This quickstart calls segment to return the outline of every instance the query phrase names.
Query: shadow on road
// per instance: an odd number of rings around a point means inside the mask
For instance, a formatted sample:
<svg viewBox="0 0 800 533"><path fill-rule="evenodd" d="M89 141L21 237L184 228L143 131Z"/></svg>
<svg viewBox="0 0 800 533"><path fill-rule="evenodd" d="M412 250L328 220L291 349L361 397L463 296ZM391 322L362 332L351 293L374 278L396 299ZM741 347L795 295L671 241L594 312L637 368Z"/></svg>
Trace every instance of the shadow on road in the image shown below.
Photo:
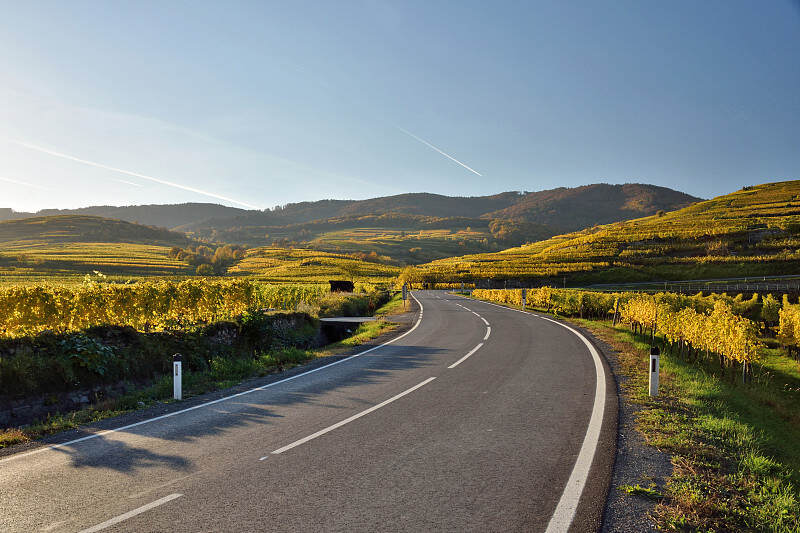
<svg viewBox="0 0 800 533"><path fill-rule="evenodd" d="M54 448L56 452L67 454L71 460L71 466L75 468L94 468L114 470L120 472L131 473L140 469L152 467L167 467L177 470L186 470L190 465L190 461L180 456L159 454L145 448L134 447L117 440L109 440L104 436L96 438L90 447L83 450L79 443L74 447Z"/></svg>
<svg viewBox="0 0 800 533"><path fill-rule="evenodd" d="M358 359L360 364L345 377L339 376L335 379L318 379L307 383L299 380L288 383L292 390L268 389L247 394L181 415L168 418L162 423L156 422L101 436L72 445L56 448L55 451L68 455L74 468L87 468L106 469L126 473L153 467L166 467L176 470L189 470L192 465L190 460L177 455L160 454L146 448L135 447L117 439L126 434L141 435L167 441L192 442L211 435L217 435L236 428L259 425L269 425L277 418L284 418L279 409L298 404L311 404L329 409L336 408L348 411L343 417L352 413L352 405L336 405L327 394L333 391L346 391L355 387L392 380L392 371L412 369L435 364L432 357L448 350L437 348L398 345L385 347L378 353L365 355ZM366 405L372 404L355 396L347 399ZM277 375L274 380L283 379L286 375ZM76 437L91 435L90 430ZM340 371L348 371L343 366Z"/></svg>

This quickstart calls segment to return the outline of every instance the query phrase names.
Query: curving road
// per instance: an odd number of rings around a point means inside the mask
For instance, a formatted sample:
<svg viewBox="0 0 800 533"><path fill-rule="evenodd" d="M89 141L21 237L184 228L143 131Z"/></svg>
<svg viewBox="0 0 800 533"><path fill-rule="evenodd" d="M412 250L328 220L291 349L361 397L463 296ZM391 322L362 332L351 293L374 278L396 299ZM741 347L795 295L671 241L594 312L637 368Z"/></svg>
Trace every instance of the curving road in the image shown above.
<svg viewBox="0 0 800 533"><path fill-rule="evenodd" d="M609 370L586 338L553 320L435 291L416 292L418 317L413 328L391 342L326 366L279 380L236 396L55 447L35 449L0 458L0 531L550 531L593 531L599 527L613 460L616 434L616 400Z"/></svg>

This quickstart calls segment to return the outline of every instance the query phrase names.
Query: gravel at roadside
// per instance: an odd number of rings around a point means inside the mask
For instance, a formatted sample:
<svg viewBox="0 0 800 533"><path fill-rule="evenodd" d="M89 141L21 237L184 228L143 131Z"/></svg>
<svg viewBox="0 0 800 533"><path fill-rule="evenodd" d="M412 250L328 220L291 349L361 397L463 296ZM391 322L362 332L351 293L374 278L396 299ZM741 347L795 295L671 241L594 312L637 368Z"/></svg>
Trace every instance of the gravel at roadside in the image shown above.
<svg viewBox="0 0 800 533"><path fill-rule="evenodd" d="M596 342L602 349L610 366L615 374L619 401L617 448L611 483L609 490L600 532L632 532L641 533L657 531L650 516L657 502L644 496L626 493L619 488L624 485L639 485L646 487L655 482L656 490L663 493L667 478L672 472L671 456L646 444L642 436L635 428L635 416L640 407L629 400L625 395L622 386L628 379L622 374L615 350L611 346L595 337Z"/></svg>

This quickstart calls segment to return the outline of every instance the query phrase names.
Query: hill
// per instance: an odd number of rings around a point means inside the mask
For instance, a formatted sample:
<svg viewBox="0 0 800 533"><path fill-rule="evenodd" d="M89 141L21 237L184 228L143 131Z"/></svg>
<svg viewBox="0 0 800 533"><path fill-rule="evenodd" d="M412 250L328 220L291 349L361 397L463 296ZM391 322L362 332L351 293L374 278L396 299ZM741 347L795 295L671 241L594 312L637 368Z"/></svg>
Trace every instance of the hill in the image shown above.
<svg viewBox="0 0 800 533"><path fill-rule="evenodd" d="M187 246L193 242L184 235L163 229L135 224L128 222L80 215L47 216L0 222L0 283L14 283L39 281L56 277L78 280L95 270L114 276L168 276L187 274L190 265L169 256L170 248Z"/></svg>
<svg viewBox="0 0 800 533"><path fill-rule="evenodd" d="M95 206L76 209L46 209L35 213L15 212L7 208L0 208L0 220L13 220L45 216L70 215L97 216L198 233L204 235L246 227L278 227L328 219L391 214L444 218L454 217L514 220L550 226L562 230L577 229L592 225L654 214L659 210L673 210L690 204L700 199L667 188L642 184L609 185L595 184L574 188L563 188L533 192L507 192L487 196L463 197L424 193L412 193L362 200L327 200L293 203L261 211L240 209L209 203L188 203L171 205Z"/></svg>
<svg viewBox="0 0 800 533"><path fill-rule="evenodd" d="M176 232L122 221L82 215L61 215L0 222L0 284L28 284L46 282L64 284L81 283L87 274L99 280L93 272L100 271L107 281L123 281L154 277L183 277L195 275L203 255L206 263L232 246L205 245ZM243 276L274 282L326 283L330 279L355 279L362 282L387 282L398 274L399 268L389 259L374 253L328 253L323 251L269 247L245 251L240 249L232 250L230 260L221 271L233 276Z"/></svg>
<svg viewBox="0 0 800 533"><path fill-rule="evenodd" d="M212 241L244 243L251 246L258 246L267 243L273 246L294 246L336 253L374 252L380 255L387 255L397 261L415 264L455 255L500 250L507 247L547 238L558 232L552 228L534 224L461 217L434 217L389 213L390 214L337 217L317 221L279 226L239 226L226 230L212 230L208 233L196 232L195 236Z"/></svg>
<svg viewBox="0 0 800 533"><path fill-rule="evenodd" d="M660 187L639 184L617 185L598 184L572 189L532 192L506 192L490 196L454 197L424 193L412 193L365 200L326 200L290 204L263 211L252 211L211 204L150 205L121 207L98 206L72 210L45 210L35 214L0 210L0 217L13 218L0 224L0 251L7 266L15 256L58 264L57 272L84 272L91 261L90 256L78 263L63 262L62 254L80 253L78 243L126 243L126 250L103 249L101 265L113 264L113 253L131 254L133 245L184 247L197 240L213 243L236 243L251 247L300 248L335 254L374 254L388 257L392 263L420 264L448 257L493 252L550 238L570 228L655 213L659 210L685 206L698 199L685 194ZM113 272L147 275L154 251L151 247L141 258L142 269L113 268ZM175 232L134 223L143 219L152 225L173 228ZM38 271L23 261L29 273ZM47 243L48 254L42 255L43 243ZM158 276L166 272L159 267ZM187 272L185 264L179 271Z"/></svg>
<svg viewBox="0 0 800 533"><path fill-rule="evenodd" d="M596 184L575 188L563 188L534 192L506 192L489 196L461 197L424 193L411 193L364 200L327 200L289 204L271 210L246 212L231 218L217 218L200 223L187 225L183 229L205 234L214 229L220 231L251 226L275 226L304 223L332 218L357 217L372 215L399 214L443 218L453 217L516 220L561 228L581 227L653 214L662 209L671 210L683 207L700 200L687 194L654 185L638 184L613 185Z"/></svg>
<svg viewBox="0 0 800 533"><path fill-rule="evenodd" d="M93 216L73 215L34 217L0 222L0 243L13 241L32 240L51 243L56 242L108 242L158 244L168 246L179 246L188 244L190 240L183 234L155 227Z"/></svg>
<svg viewBox="0 0 800 533"><path fill-rule="evenodd" d="M136 223L146 223L150 225L166 228L176 228L189 224L197 224L215 218L233 217L247 212L247 210L209 203L183 203L185 204L164 205L112 206L96 206L73 209L45 209L35 213L15 212L9 209L0 209L0 221L48 216L77 215L95 216L126 221Z"/></svg>
<svg viewBox="0 0 800 533"><path fill-rule="evenodd" d="M503 209L482 215L484 218L517 220L551 226L564 231L574 231L588 227L655 214L660 211L668 211L686 207L700 200L687 194L664 187L651 185L635 184L613 185L600 183L573 188L559 188L550 190L528 193L512 205Z"/></svg>
<svg viewBox="0 0 800 533"><path fill-rule="evenodd" d="M800 181L788 181L751 187L674 211L637 219L594 227L496 253L468 255L431 262L420 268L427 279L448 281L493 279L500 280L523 280L534 283L581 283L688 279L800 273Z"/></svg>
<svg viewBox="0 0 800 533"><path fill-rule="evenodd" d="M344 254L330 253L311 250L264 247L248 250L245 258L229 269L229 274L236 276L244 276L262 281L277 283L326 283L332 279L352 279L360 282L379 283L388 283L400 273L399 267L386 263L385 259L376 256L366 257L362 254Z"/></svg>
<svg viewBox="0 0 800 533"><path fill-rule="evenodd" d="M406 194L359 201L341 201L331 200L293 204L262 212L249 212L232 218L211 220L181 227L195 237L209 241L242 243L250 246L275 245L281 246L294 245L332 252L375 252L403 262L415 264L456 255L490 252L544 239L571 229L653 214L660 210L684 207L699 199L670 189L642 184L616 185L597 184L573 189L564 188L530 193L511 192L479 197L452 197L423 193Z"/></svg>

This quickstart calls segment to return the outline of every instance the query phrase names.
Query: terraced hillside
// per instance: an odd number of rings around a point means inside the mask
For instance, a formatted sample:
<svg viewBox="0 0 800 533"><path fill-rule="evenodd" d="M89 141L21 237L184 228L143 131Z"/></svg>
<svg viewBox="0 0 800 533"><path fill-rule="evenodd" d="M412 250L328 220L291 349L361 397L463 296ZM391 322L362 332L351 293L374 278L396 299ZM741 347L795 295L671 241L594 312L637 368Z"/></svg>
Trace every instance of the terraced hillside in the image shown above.
<svg viewBox="0 0 800 533"><path fill-rule="evenodd" d="M289 204L262 211L236 209L214 204L147 205L122 207L98 206L69 210L47 210L36 213L19 213L0 208L0 219L27 220L34 226L48 215L60 215L65 223L77 215L93 215L132 222L143 221L177 231L204 242L238 244L255 247L266 246L309 248L332 253L371 253L389 256L396 262L418 264L453 256L498 251L551 237L560 233L601 223L628 219L689 205L699 199L677 191L646 184L594 184L581 187L532 192L513 191L487 196L459 197L425 193L413 193L363 200L326 200ZM102 233L120 228L89 228L94 234L81 236L84 242L117 242ZM23 226L12 226L16 232Z"/></svg>
<svg viewBox="0 0 800 533"><path fill-rule="evenodd" d="M599 226L496 253L469 255L445 259L422 265L421 270L426 279L447 281L492 279L501 280L525 280L537 282L580 283L685 279L786 274L800 273L800 181L788 181L754 186L682 209L628 221Z"/></svg>
<svg viewBox="0 0 800 533"><path fill-rule="evenodd" d="M512 246L547 238L558 233L552 228L542 225L511 221L458 217L434 217L388 213L382 215L348 216L286 226L244 227L218 234L228 242L240 242L255 246L266 241L276 246L296 246L334 253L371 253L389 256L396 261L415 264L451 256L490 251L497 251Z"/></svg>
<svg viewBox="0 0 800 533"><path fill-rule="evenodd" d="M192 240L180 233L122 221L82 215L46 216L0 222L0 285L49 283L68 284L82 283L88 273L96 278L95 271L101 272L107 281L139 280L145 278L181 278L198 275L198 266L204 263L211 269L199 274L206 275L242 276L276 282L326 283L331 279L347 279L370 283L385 282L397 276L399 269L390 259L371 250L348 253L334 253L287 247L267 247L248 250L241 259L242 248L237 248L222 269L211 268L217 255L229 248Z"/></svg>
<svg viewBox="0 0 800 533"><path fill-rule="evenodd" d="M342 254L322 252L312 250L270 247L248 249L246 256L229 270L229 274L235 276L244 276L262 281L277 283L326 283L332 279L346 279L360 282L375 283L387 283L397 276L400 270L397 266L384 263L385 259L377 256Z"/></svg>
<svg viewBox="0 0 800 533"><path fill-rule="evenodd" d="M79 282L83 276L96 270L108 275L124 277L186 275L190 270L186 263L168 257L172 246L185 246L192 242L185 235L165 230L122 221L82 215L65 215L63 216L39 217L0 222L0 283L29 283L56 279Z"/></svg>

